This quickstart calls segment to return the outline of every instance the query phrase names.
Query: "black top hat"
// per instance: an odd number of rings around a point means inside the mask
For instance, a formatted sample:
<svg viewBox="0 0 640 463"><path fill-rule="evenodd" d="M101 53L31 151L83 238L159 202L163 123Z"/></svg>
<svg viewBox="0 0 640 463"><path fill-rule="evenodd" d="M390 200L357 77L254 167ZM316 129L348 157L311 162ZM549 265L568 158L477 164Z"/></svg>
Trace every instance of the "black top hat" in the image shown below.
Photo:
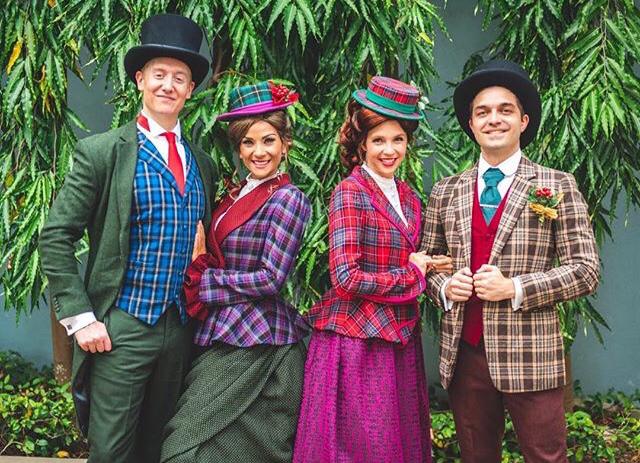
<svg viewBox="0 0 640 463"><path fill-rule="evenodd" d="M525 113L529 116L529 124L520 137L520 145L523 149L535 138L541 121L541 101L538 91L525 70L516 63L505 60L491 60L482 64L470 75L457 86L454 92L454 107L459 124L471 139L476 141L469 125L470 113L470 104L478 93L485 88L495 86L505 87L514 93L522 105Z"/></svg>
<svg viewBox="0 0 640 463"><path fill-rule="evenodd" d="M130 79L135 82L135 75L149 60L159 57L168 57L177 59L188 65L192 73L192 79L196 85L200 84L208 72L209 62L206 57L199 53L203 35L200 27L190 19L176 14L158 14L150 17L143 22L141 32L141 45L131 48L127 53L124 59L125 69Z"/></svg>

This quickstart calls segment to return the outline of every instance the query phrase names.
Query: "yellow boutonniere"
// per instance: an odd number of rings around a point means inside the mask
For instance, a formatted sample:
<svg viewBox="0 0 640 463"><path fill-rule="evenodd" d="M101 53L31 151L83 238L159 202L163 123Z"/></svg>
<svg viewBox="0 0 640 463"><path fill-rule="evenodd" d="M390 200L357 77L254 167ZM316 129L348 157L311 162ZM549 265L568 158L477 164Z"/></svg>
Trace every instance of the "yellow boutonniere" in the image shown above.
<svg viewBox="0 0 640 463"><path fill-rule="evenodd" d="M543 224L546 219L551 220L555 220L558 216L558 212L557 208L564 196L564 193L560 192L554 194L550 188L544 187L532 187L529 193L529 206L538 217L539 222Z"/></svg>

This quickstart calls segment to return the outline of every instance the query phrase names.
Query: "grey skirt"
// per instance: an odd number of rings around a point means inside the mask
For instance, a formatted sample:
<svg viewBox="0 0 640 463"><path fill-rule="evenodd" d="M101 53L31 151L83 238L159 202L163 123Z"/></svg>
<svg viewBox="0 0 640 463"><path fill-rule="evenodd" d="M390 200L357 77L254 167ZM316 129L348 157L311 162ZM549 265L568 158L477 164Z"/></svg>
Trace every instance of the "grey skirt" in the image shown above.
<svg viewBox="0 0 640 463"><path fill-rule="evenodd" d="M161 463L210 463L215 462L236 463L289 463L292 459L292 453L301 399L306 348L302 341L295 344L282 346L262 345L247 347L237 347L222 343L216 343L196 358L185 380L185 389L177 405L176 413L166 426L161 453Z"/></svg>

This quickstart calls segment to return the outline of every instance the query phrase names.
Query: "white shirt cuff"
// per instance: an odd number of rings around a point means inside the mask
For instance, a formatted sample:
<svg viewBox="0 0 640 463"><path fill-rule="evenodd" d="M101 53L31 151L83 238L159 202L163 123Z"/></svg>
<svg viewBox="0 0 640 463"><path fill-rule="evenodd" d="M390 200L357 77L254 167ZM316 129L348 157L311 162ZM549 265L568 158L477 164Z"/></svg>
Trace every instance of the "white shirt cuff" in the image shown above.
<svg viewBox="0 0 640 463"><path fill-rule="evenodd" d="M447 278L443 283L441 287L440 294L441 301L443 306L443 308L446 312L450 311L453 305L454 301L451 301L447 299L446 294L446 288L451 279L452 278Z"/></svg>
<svg viewBox="0 0 640 463"><path fill-rule="evenodd" d="M515 292L515 296L511 300L513 311L517 311L521 308L523 301L524 296L523 291L522 285L518 277L513 277L512 280L514 284Z"/></svg>
<svg viewBox="0 0 640 463"><path fill-rule="evenodd" d="M66 331L68 336L72 335L76 332L85 327L96 321L97 321L95 316L93 312L86 312L80 314L62 319L58 322L62 324Z"/></svg>

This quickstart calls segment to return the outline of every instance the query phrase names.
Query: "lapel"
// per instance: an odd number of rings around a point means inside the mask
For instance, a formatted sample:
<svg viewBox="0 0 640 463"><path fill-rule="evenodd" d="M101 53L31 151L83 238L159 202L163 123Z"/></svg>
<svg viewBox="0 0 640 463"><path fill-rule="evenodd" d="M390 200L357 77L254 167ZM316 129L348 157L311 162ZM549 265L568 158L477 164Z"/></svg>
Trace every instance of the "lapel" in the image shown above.
<svg viewBox="0 0 640 463"><path fill-rule="evenodd" d="M192 188L194 184L195 177L194 172L195 164L193 161L193 156L190 148L187 142L183 138L183 143L185 150L186 166L187 170L186 174L184 190L184 196L187 197L188 193Z"/></svg>
<svg viewBox="0 0 640 463"><path fill-rule="evenodd" d="M116 144L115 151L116 158L115 162L114 175L117 197L117 205L120 230L119 236L121 253L129 248L129 230L134 178L138 152L137 133L135 121L122 127L119 139Z"/></svg>
<svg viewBox="0 0 640 463"><path fill-rule="evenodd" d="M394 227L398 229L403 236L409 243L412 249L416 249L417 242L420 229L420 202L414 198L412 194L401 187L402 183L397 183L400 202L408 224L406 226L375 181L365 170L359 166L354 169L352 174L357 183L364 187L369 194L373 207L387 219ZM418 208L417 214L416 207Z"/></svg>
<svg viewBox="0 0 640 463"><path fill-rule="evenodd" d="M473 209L474 192L478 169L477 163L473 168L462 173L454 193L455 200L453 205L460 242L462 248L461 253L465 261L465 266L470 267L471 245L471 225Z"/></svg>
<svg viewBox="0 0 640 463"><path fill-rule="evenodd" d="M224 239L234 230L241 226L253 217L256 212L260 210L278 188L279 188L291 182L287 174L281 174L274 178L261 184L249 193L234 202L230 195L225 198L220 206L214 214L214 221L225 211L230 210L221 220L216 228L214 223L215 231L214 236L218 244L223 243Z"/></svg>
<svg viewBox="0 0 640 463"><path fill-rule="evenodd" d="M209 169L209 165L206 157L208 157L195 146L193 150L186 140L185 142L188 146L191 153L192 163L195 161L199 172L191 172L196 169L190 169L188 179L191 186L196 180L195 175L199 174L204 188L205 206L205 214L203 219L205 230L207 230L211 216L212 186L212 184L215 180L212 173ZM185 193L189 187L185 184Z"/></svg>
<svg viewBox="0 0 640 463"><path fill-rule="evenodd" d="M407 221L407 229L412 238L414 243L418 242L420 233L422 228L422 217L421 202L406 183L397 181L396 183L398 190L401 207ZM389 204L389 205L395 214L395 209ZM404 226L404 224L400 219L400 224Z"/></svg>
<svg viewBox="0 0 640 463"><path fill-rule="evenodd" d="M156 171L177 191L179 191L177 183L173 174L169 169L165 161L163 160L161 155L154 144L147 138L143 136L144 141L139 150L138 155L140 159L147 163L150 167ZM187 161L185 164L188 166L189 157L187 153ZM187 190L186 180L185 182L185 195Z"/></svg>
<svg viewBox="0 0 640 463"><path fill-rule="evenodd" d="M535 177L535 171L531 162L523 156L517 170L507 198L507 202L499 224L489 260L489 264L493 265L496 259L500 254L510 235L521 213L526 206L528 195L528 191L531 186L530 179Z"/></svg>

